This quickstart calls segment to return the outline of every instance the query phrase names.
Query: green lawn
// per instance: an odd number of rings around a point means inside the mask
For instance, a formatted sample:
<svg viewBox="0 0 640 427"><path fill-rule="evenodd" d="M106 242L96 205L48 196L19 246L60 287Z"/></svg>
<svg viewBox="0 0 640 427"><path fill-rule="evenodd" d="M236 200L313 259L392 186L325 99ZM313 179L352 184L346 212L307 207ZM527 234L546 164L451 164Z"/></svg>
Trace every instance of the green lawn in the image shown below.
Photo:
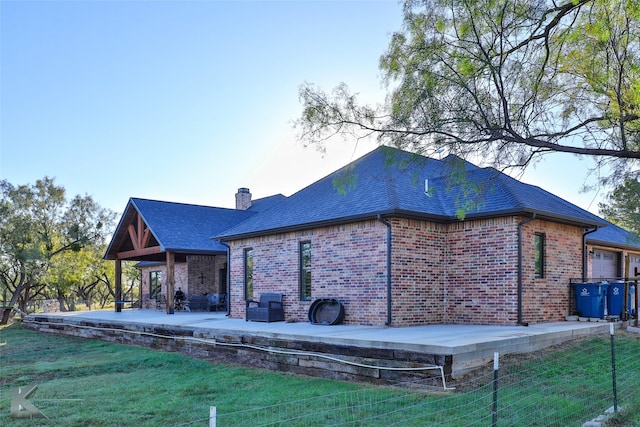
<svg viewBox="0 0 640 427"><path fill-rule="evenodd" d="M177 353L169 353L143 348L34 332L15 325L0 330L0 343L5 343L0 350L0 425L33 425L21 420L15 421L9 417L11 394L14 389L39 385L38 391L30 399L50 420L38 420L38 425L60 425L62 419L65 426L107 426L135 424L139 426L176 425L188 421L208 418L210 405L224 408L224 412L233 412L249 408L276 404L295 396L299 398L316 397L324 394L357 389L357 385L348 383L306 378L268 371L221 365L193 359Z"/></svg>
<svg viewBox="0 0 640 427"><path fill-rule="evenodd" d="M457 392L450 393L379 387L304 377L192 359L188 356L143 348L33 332L18 324L0 329L0 426L174 426L183 425L208 426L209 406L217 406L219 426L254 426L258 425L303 426L345 425L358 426L491 425L492 392L490 368L478 377L460 380ZM600 409L610 406L611 381L607 371L611 353L606 336L580 342L544 356L505 360L500 381L499 425L579 425L601 413ZM628 393L640 384L640 365L634 361L640 357L640 346L637 336L618 337L620 399L629 415L618 418L616 425L632 426L640 422L640 405L636 396ZM12 392L19 387L28 388L36 384L40 387L30 399L49 419L17 420L11 418L9 411Z"/></svg>

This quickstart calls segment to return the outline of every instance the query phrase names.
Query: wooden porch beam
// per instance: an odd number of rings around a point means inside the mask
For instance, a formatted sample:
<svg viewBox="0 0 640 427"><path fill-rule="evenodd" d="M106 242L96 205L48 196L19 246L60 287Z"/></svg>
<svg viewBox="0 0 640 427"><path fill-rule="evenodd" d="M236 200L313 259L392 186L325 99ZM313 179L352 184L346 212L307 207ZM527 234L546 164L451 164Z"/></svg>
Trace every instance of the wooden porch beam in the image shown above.
<svg viewBox="0 0 640 427"><path fill-rule="evenodd" d="M135 251L139 251L147 248L150 241L151 235L150 229L146 226L140 215L137 215L137 228L133 224L129 224L127 228L128 234L131 241L133 247Z"/></svg>
<svg viewBox="0 0 640 427"><path fill-rule="evenodd" d="M115 311L120 313L122 309L122 305L117 303L122 300L122 262L120 259L116 259L115 262Z"/></svg>
<svg viewBox="0 0 640 427"><path fill-rule="evenodd" d="M135 251L141 249L138 241L138 237L135 228L133 224L129 224L127 229L131 241Z"/></svg>
<svg viewBox="0 0 640 427"><path fill-rule="evenodd" d="M137 233L138 243L139 249L143 249L145 247L143 244L143 238L145 225L143 220L140 214L138 212L137 217Z"/></svg>
<svg viewBox="0 0 640 427"><path fill-rule="evenodd" d="M166 296L167 300L166 309L167 314L174 314L174 299L175 277L175 253L167 251L166 254L167 283L167 294Z"/></svg>
<svg viewBox="0 0 640 427"><path fill-rule="evenodd" d="M137 250L126 251L117 253L115 258L123 260L126 259L131 259L144 256L162 253L162 249L158 246L153 246L155 247L144 248Z"/></svg>
<svg viewBox="0 0 640 427"><path fill-rule="evenodd" d="M146 248L148 245L150 240L151 234L150 229L147 227L144 231L144 233L141 240L141 248Z"/></svg>

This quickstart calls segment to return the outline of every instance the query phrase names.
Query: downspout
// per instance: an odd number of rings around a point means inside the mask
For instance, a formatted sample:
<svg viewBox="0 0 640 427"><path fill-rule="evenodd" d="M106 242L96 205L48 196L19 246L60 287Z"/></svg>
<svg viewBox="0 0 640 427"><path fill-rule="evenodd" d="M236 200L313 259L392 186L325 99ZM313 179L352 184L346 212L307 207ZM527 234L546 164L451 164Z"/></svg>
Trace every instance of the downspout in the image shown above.
<svg viewBox="0 0 640 427"><path fill-rule="evenodd" d="M387 241L387 250L386 263L387 275L386 279L387 291L387 320L384 325L390 326L392 323L392 301L391 278L391 250L392 248L391 243L392 231L391 224L386 220L382 219L381 215L377 214L377 220L379 221L387 227L386 239Z"/></svg>
<svg viewBox="0 0 640 427"><path fill-rule="evenodd" d="M582 244L583 248L582 253L582 280L585 281L587 280L587 248L586 237L587 235L597 231L600 228L596 226L593 229L583 232Z"/></svg>
<svg viewBox="0 0 640 427"><path fill-rule="evenodd" d="M518 251L517 288L517 316L518 318L517 323L524 326L528 326L528 324L523 322L522 309L523 276L523 261L522 238L522 230L523 226L529 222L534 220L537 214L533 213L531 217L523 220L518 223Z"/></svg>
<svg viewBox="0 0 640 427"><path fill-rule="evenodd" d="M230 316L231 298L231 276L230 272L231 272L230 246L225 242L219 239L218 242L227 248L227 287L226 310L226 316Z"/></svg>

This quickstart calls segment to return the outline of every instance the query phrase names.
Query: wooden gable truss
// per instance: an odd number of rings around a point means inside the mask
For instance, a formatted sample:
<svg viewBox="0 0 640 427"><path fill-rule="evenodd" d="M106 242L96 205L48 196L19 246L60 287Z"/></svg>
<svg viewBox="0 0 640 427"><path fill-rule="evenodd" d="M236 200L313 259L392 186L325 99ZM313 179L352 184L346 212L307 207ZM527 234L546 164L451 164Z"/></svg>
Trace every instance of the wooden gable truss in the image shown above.
<svg viewBox="0 0 640 427"><path fill-rule="evenodd" d="M140 261L148 259L158 260L162 258L166 259L167 277L167 301L166 308L167 314L173 314L175 279L175 253L168 251L165 252L140 214L134 208L131 219L126 226L123 223L121 229L116 231L116 234L120 233L121 237L119 246L115 255L115 286L116 312L121 312L124 302L122 296L122 260L136 260Z"/></svg>
<svg viewBox="0 0 640 427"><path fill-rule="evenodd" d="M136 212L134 220L127 225L127 230L130 241L131 249L124 250L117 253L117 259L138 259L163 252L158 242L152 236L151 230L149 228L144 222L143 218Z"/></svg>

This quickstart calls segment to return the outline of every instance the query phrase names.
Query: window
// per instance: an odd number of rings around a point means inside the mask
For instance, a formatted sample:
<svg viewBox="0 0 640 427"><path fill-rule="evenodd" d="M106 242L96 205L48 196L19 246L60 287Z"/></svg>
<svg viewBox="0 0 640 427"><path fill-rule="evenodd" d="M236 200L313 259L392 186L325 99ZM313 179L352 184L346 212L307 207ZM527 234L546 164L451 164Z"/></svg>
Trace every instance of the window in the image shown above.
<svg viewBox="0 0 640 427"><path fill-rule="evenodd" d="M300 252L299 250L300 257L299 261L300 273L300 300L311 300L311 242L306 241L300 243Z"/></svg>
<svg viewBox="0 0 640 427"><path fill-rule="evenodd" d="M253 248L246 248L244 251L244 277L245 295L245 299L249 299L253 298L253 273L254 269Z"/></svg>
<svg viewBox="0 0 640 427"><path fill-rule="evenodd" d="M536 233L534 238L535 260L535 278L544 278L545 250L545 234L541 233Z"/></svg>
<svg viewBox="0 0 640 427"><path fill-rule="evenodd" d="M161 294L162 278L162 271L152 271L149 273L150 293L150 298L155 299Z"/></svg>

